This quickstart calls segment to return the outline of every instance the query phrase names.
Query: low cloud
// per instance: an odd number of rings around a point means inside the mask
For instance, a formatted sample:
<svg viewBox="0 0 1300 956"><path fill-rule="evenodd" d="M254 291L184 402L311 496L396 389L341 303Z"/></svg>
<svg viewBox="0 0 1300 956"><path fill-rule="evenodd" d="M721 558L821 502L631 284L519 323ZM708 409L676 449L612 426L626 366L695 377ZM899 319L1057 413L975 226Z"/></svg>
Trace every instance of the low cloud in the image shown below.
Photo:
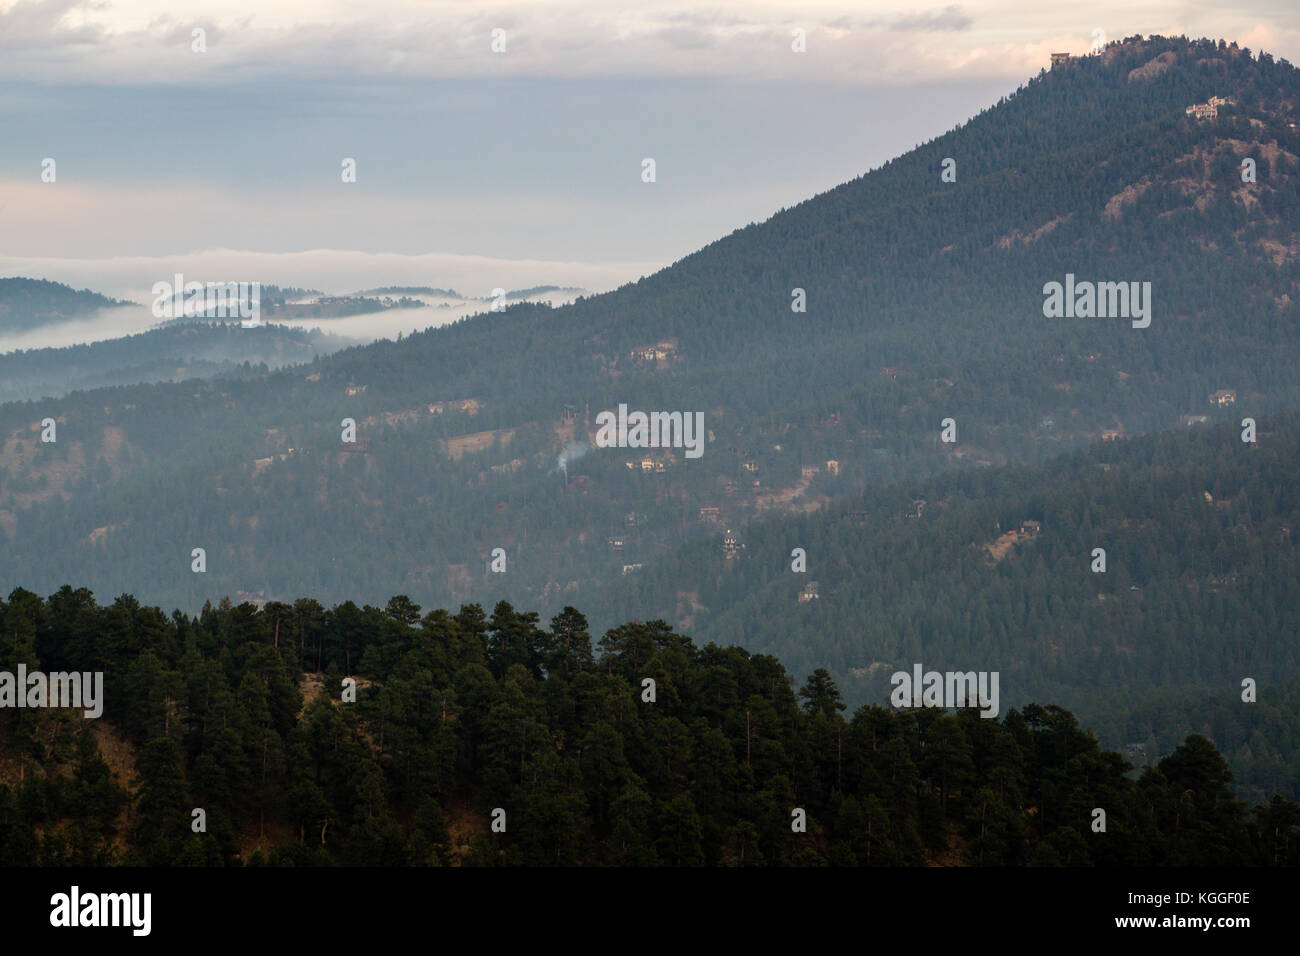
<svg viewBox="0 0 1300 956"><path fill-rule="evenodd" d="M155 257L61 258L0 256L0 275L46 279L140 303L146 309L153 299L151 289L155 282L168 281L179 272L189 281L212 282L253 281L316 289L334 295L387 286L423 286L454 289L467 296L487 297L495 287L508 290L550 285L582 288L593 292L604 291L653 271L657 266L647 263L601 264L538 260L513 260L450 254L408 255L321 249L289 253L267 253L243 250L216 249L188 254Z"/></svg>
<svg viewBox="0 0 1300 956"><path fill-rule="evenodd" d="M143 332L157 325L158 321L147 306L133 305L99 310L85 318L45 325L18 333L0 336L0 353L21 349L58 348L107 340Z"/></svg>

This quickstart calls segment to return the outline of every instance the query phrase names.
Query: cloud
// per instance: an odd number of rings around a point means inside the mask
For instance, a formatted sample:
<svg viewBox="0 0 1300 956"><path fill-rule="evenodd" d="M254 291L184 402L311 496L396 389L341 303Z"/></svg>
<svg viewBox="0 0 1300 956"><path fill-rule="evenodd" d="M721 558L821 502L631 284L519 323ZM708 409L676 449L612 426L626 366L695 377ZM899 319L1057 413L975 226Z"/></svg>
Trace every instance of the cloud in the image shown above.
<svg viewBox="0 0 1300 956"><path fill-rule="evenodd" d="M0 49L23 52L95 45L102 42L107 32L103 26L87 22L77 22L78 18L72 14L102 5L79 0L21 0L5 10L0 11Z"/></svg>
<svg viewBox="0 0 1300 956"><path fill-rule="evenodd" d="M833 0L808 6L725 0L702 12L687 0L611 5L592 0L519 0L496 8L468 10L458 3L370 0L365 4L326 4L319 8L303 0L214 0L179 18L160 0L116 0L111 6L75 0L22 0L0 15L14 55L0 60L0 76L48 82L96 82L218 85L260 77L400 76L417 78L490 77L717 77L891 83L938 79L977 69L1008 77L1020 73L1020 64L971 59L968 38L978 17L981 45L1031 42L1078 28L1073 11L1025 11L1005 0L975 0L903 13L878 0ZM1092 11L1099 20L1132 21L1130 8L1107 2ZM190 30L197 25L207 30L207 53L190 52ZM806 30L808 52L796 55L789 46L792 28ZM492 53L491 32L495 27L507 30L507 52ZM1142 27L1157 30L1169 24L1158 15ZM1281 10L1256 18L1268 23L1286 15Z"/></svg>
<svg viewBox="0 0 1300 956"><path fill-rule="evenodd" d="M890 29L896 31L929 32L963 31L969 29L973 22L972 18L966 15L959 5L950 5L941 10L907 15L896 18L890 24Z"/></svg>
<svg viewBox="0 0 1300 956"><path fill-rule="evenodd" d="M413 285L453 288L465 295L487 296L493 288L520 289L542 285L575 286L594 292L607 290L655 271L661 263L592 263L447 254L406 255L331 249L315 249L289 253L267 253L237 249L216 248L180 255L85 258L0 256L0 276L20 276L46 279L147 305L152 301L151 285L181 272L189 282L255 281L317 289L333 295L392 285Z"/></svg>
<svg viewBox="0 0 1300 956"><path fill-rule="evenodd" d="M0 77L49 83L225 84L267 77L403 77L427 79L493 77L716 77L880 84L981 77L1024 78L1026 62L979 56L979 50L1024 47L1061 34L1087 36L1073 8L1026 7L1021 0L974 0L905 12L891 0L825 0L806 4L721 0L702 12L689 0L610 5L596 0L517 0L477 11L453 0L369 0L364 5L327 0L202 0L177 17L172 0L18 0L0 14ZM1250 13L1191 0L1148 0L1136 12L1130 3L1105 0L1090 7L1089 23L1123 24L1123 33L1177 33L1191 18L1194 34L1235 38L1248 29L1277 40L1274 55L1300 59L1300 25L1291 2L1249 0ZM806 30L808 52L797 55L790 50L791 29ZM207 30L207 53L190 52L192 27ZM490 33L497 27L507 30L507 52L492 53Z"/></svg>
<svg viewBox="0 0 1300 956"><path fill-rule="evenodd" d="M642 263L615 265L432 254L415 256L373 254L323 249L287 254L271 254L229 249L216 249L180 256L85 259L0 257L0 277L19 276L46 279L120 298L133 304L98 311L93 316L0 336L0 351L66 346L131 335L157 326L160 320L152 312L154 282L170 282L178 272L186 282L258 282L317 289L329 294L346 294L388 286L449 287L481 301L435 303L423 308L393 309L335 319L269 319L272 323L325 331L363 342L443 325L470 315L488 312L491 304L486 298L496 287L512 290L545 286L579 285L587 294L607 290L655 270L656 264ZM564 289L531 295L530 301L547 301L556 306L570 303L579 292ZM559 280L559 276L578 277L586 283Z"/></svg>

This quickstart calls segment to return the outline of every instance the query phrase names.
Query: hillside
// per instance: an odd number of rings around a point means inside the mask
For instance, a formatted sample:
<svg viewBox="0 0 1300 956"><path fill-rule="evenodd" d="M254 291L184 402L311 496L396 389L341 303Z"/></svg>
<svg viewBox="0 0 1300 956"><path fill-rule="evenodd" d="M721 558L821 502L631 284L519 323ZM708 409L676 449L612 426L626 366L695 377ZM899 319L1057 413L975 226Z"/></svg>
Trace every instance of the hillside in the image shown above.
<svg viewBox="0 0 1300 956"><path fill-rule="evenodd" d="M1300 795L1299 719L1276 720L1300 688L1295 622L1300 619L1300 558L1293 529L1300 529L1300 411L1260 418L1255 444L1243 443L1239 422L1195 426L1138 440L1107 441L1041 466L977 469L888 486L808 517L770 519L747 527L729 557L722 529L612 584L589 604L597 628L631 617L666 620L701 640L780 655L797 671L827 667L852 705L885 701L890 673L919 661L939 668L1000 668L1003 695L1014 704L1051 698L1074 711L1112 747L1133 746L1134 757L1155 760L1192 732L1204 734L1226 751L1239 780L1255 790ZM1241 703L1241 681L1248 676L1258 684L1260 705ZM796 570L795 548L803 549L805 571ZM1257 733L1269 722L1281 733Z"/></svg>
<svg viewBox="0 0 1300 956"><path fill-rule="evenodd" d="M1038 463L1112 433L1127 437L1177 427L1184 415L1263 415L1300 402L1297 210L1300 81L1294 68L1222 43L1132 39L1040 75L966 124L853 181L733 234L632 285L558 309L524 304L395 341L344 351L307 366L226 380L140 386L0 409L0 525L10 537L0 556L0 580L48 592L73 578L104 594L139 590L147 600L195 611L212 592L264 602L309 592L322 600L380 600L397 590L430 605L503 598L552 613L635 567L717 533L712 519L739 531L764 514L815 511L881 485L977 464ZM699 459L675 449L593 449L598 414L618 406L703 413L707 442ZM1066 280L1151 283L1149 326L1135 329L1131 318L1047 318L1043 287ZM1221 96L1215 119L1196 120L1185 109ZM41 419L59 421L58 445L38 443ZM941 421L955 418L956 444L940 441ZM206 572L191 571L192 550L205 548ZM504 574L488 570L496 548L509 560ZM1242 182L1241 160L1256 161L1256 182ZM957 160L955 183L940 178L947 156ZM357 442L343 443L344 419L355 421ZM1210 396L1231 390L1231 409Z"/></svg>
<svg viewBox="0 0 1300 956"><path fill-rule="evenodd" d="M418 865L921 866L1296 865L1300 807L1279 798L1249 809L1228 791L1231 776L1211 742L1195 736L1135 779L1121 755L1102 750L1066 710L1035 705L986 720L970 710L860 708L846 720L836 684L818 670L798 689L778 659L714 645L699 647L660 623L621 625L601 638L597 658L584 615L568 607L543 630L536 615L499 603L488 617L479 606L427 613L401 595L380 607L295 605L207 607L198 620L167 616L125 594L103 608L86 591L63 587L46 602L22 590L0 603L0 654L51 672L73 666L104 671L103 716L88 722L75 710L0 710L0 865Z"/></svg>

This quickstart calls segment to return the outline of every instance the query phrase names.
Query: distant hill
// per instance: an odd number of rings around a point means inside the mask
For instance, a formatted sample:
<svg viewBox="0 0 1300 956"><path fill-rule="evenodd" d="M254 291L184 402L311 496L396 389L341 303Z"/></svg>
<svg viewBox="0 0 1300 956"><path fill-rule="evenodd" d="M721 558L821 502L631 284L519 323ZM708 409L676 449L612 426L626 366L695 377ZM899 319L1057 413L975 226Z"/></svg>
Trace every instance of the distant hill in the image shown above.
<svg viewBox="0 0 1300 956"><path fill-rule="evenodd" d="M511 291L507 292L505 297L509 300L521 300L552 292L563 292L570 293L584 291L575 287L563 287L551 285L543 285L520 290Z"/></svg>
<svg viewBox="0 0 1300 956"><path fill-rule="evenodd" d="M46 280L13 277L0 279L0 334L26 331L40 326L86 317L101 309L132 304L124 301L112 299L86 289L77 291L67 285Z"/></svg>
<svg viewBox="0 0 1300 956"><path fill-rule="evenodd" d="M451 289L446 289L423 286L389 286L361 291L355 294L363 296L388 295L435 295L456 298L464 298L461 294Z"/></svg>
<svg viewBox="0 0 1300 956"><path fill-rule="evenodd" d="M249 329L218 322L194 322L171 325L130 336L88 344L57 348L21 350L0 354L0 401L24 401L63 395L69 391L227 375L259 374L269 368L305 362L350 346L351 340L326 333L272 325Z"/></svg>

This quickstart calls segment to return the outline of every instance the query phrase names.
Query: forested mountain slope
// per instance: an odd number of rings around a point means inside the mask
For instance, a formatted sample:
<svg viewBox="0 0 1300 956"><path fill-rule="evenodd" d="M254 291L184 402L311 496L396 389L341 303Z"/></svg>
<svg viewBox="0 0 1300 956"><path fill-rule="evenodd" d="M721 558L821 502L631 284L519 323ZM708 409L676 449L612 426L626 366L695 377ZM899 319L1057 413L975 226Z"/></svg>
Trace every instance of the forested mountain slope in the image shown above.
<svg viewBox="0 0 1300 956"><path fill-rule="evenodd" d="M1050 698L1075 711L1111 745L1136 744L1150 760L1172 749L1190 732L1207 734L1233 760L1239 781L1273 792L1300 795L1300 722L1286 704L1300 692L1300 550L1300 411L1259 418L1254 443L1243 442L1240 422L1194 426L1159 435L1103 442L1040 466L964 470L875 490L809 517L771 519L748 526L729 558L721 530L612 584L589 604L599 628L630 617L668 620L699 639L781 656L798 672L826 666L853 704L886 700L890 674L918 662L943 670L999 670L1003 697L1013 704ZM1242 679L1258 684L1258 703L1242 703ZM796 548L804 550L806 571L797 571Z"/></svg>
<svg viewBox="0 0 1300 956"><path fill-rule="evenodd" d="M1111 431L1128 436L1176 426L1183 415L1261 414L1300 400L1296 237L1300 83L1292 66L1221 44L1157 38L1127 41L1045 73L965 125L854 181L739 231L632 285L558 309L524 305L397 341L342 352L311 366L246 378L138 387L0 408L0 524L9 540L0 557L0 580L48 591L73 578L108 594L145 587L151 600L195 610L211 592L267 600L309 592L323 599L379 600L399 589L428 604L504 598L551 613L616 575L712 532L712 517L736 529L763 513L812 510L861 489L972 463L1037 462ZM623 403L632 409L702 412L709 440L699 459L675 449L591 449L597 413ZM1043 287L1070 275L1084 281L1151 283L1149 326L1135 329L1131 318L1046 318ZM1216 119L1195 120L1185 107L1222 96ZM58 444L37 443L42 418L59 421ZM940 421L955 418L956 444L939 441ZM495 548L509 558L505 574L488 570ZM191 571L193 548L206 550L206 572ZM356 422L357 443L343 444L344 419ZM1242 159L1255 160L1256 181L1242 182ZM942 180L945 157L956 161L956 181Z"/></svg>
<svg viewBox="0 0 1300 956"><path fill-rule="evenodd" d="M575 865L1296 865L1300 851L1300 806L1278 798L1249 809L1229 792L1231 776L1211 742L1196 736L1135 780L1121 755L1102 750L1066 710L1035 705L987 720L970 711L860 709L847 720L834 681L818 670L799 688L777 659L713 645L699 647L661 623L621 625L601 638L597 658L582 613L567 607L547 628L502 601L488 617L478 605L427 613L400 595L381 608L314 603L206 608L197 621L141 605L127 594L103 608L85 591L64 587L47 600L19 590L0 603L0 648L6 661L105 672L103 715L89 722L77 711L0 710L0 864ZM355 677L355 700L344 700L344 676Z"/></svg>

